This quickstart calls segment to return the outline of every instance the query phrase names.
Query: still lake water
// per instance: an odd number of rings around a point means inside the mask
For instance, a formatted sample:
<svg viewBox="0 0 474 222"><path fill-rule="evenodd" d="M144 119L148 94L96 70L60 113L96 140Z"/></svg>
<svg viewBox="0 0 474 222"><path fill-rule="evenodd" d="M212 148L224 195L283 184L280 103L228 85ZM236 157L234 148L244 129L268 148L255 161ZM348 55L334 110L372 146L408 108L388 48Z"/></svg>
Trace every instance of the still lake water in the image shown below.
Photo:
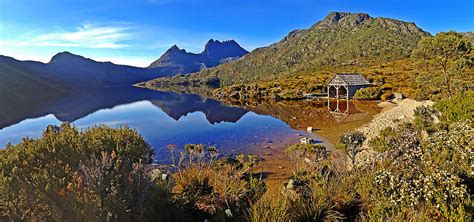
<svg viewBox="0 0 474 222"><path fill-rule="evenodd" d="M113 88L105 90L79 93L58 100L46 101L40 106L30 107L26 104L8 109L19 111L14 113L0 113L0 147L4 147L8 143L17 144L25 137L36 138L40 137L44 129L49 125L58 125L64 122L70 122L80 129L86 128L102 124L112 127L128 126L138 131L155 150L157 163L166 161L168 156L166 146L171 143L180 146L189 143L200 143L217 146L224 153L229 154L238 152L255 153L257 148L266 146L282 138L292 138L296 140L303 136L317 137L300 130L293 129L281 120L268 115L257 114L242 108L223 105L217 101L190 94L179 94L171 92L161 92L135 88Z"/></svg>

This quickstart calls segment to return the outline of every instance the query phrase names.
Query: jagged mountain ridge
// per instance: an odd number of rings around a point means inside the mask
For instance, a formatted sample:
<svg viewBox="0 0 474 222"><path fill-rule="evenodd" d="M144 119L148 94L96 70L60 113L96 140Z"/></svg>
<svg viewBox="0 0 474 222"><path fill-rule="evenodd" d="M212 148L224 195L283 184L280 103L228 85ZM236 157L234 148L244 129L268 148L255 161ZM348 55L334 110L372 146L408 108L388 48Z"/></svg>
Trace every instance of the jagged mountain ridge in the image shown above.
<svg viewBox="0 0 474 222"><path fill-rule="evenodd" d="M0 88L15 93L17 89L27 90L27 87L21 87L21 85L28 85L28 82L41 82L54 88L63 88L69 90L73 89L94 88L125 86L130 86L136 83L147 81L155 78L166 77L198 71L202 68L215 66L235 58L239 58L249 52L244 49L236 42L232 40L222 42L212 39L206 44L205 49L202 53L198 54L189 53L174 46L168 50L156 61L150 67L142 68L124 65L120 65L109 62L100 62L78 55L67 52L61 52L53 56L49 62L45 63L29 61L20 61L7 56L0 56L0 76L3 80L0 84ZM44 84L35 84L35 88L39 88ZM16 84L19 88L13 88Z"/></svg>
<svg viewBox="0 0 474 222"><path fill-rule="evenodd" d="M243 56L249 52L242 48L238 43L233 40L223 41L223 42L211 39L207 43L202 53L194 53L188 52L184 49L180 49L175 45L169 49L157 60L152 63L148 68L169 67L174 67L178 73L187 73L200 71L202 69L216 66L221 64Z"/></svg>
<svg viewBox="0 0 474 222"><path fill-rule="evenodd" d="M322 67L337 67L355 64L363 65L365 61L372 60L382 62L392 61L407 58L420 39L431 34L420 29L412 22L408 22L387 18L378 17L374 18L364 13L332 12L308 29L292 31L280 41L272 45L254 50L241 59L212 68L203 70L195 74L171 79L175 82L205 82L209 79L218 79L220 86L227 86L235 84L245 84L303 74L308 75L317 75L317 71Z"/></svg>

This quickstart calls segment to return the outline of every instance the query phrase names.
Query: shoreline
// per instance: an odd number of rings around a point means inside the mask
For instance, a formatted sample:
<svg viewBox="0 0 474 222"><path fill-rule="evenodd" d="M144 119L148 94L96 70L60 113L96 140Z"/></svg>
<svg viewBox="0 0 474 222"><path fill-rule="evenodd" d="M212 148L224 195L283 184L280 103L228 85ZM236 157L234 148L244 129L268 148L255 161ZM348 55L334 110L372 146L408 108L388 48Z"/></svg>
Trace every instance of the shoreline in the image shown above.
<svg viewBox="0 0 474 222"><path fill-rule="evenodd" d="M348 132L359 131L363 133L367 138L364 142L363 147L363 151L360 152L357 158L359 163L369 160L376 154L368 145L368 141L369 141L379 135L382 130L389 126L394 126L399 123L412 121L414 117L414 110L418 107L424 105L432 105L433 101L418 101L410 99L401 99L403 100L381 101L376 105L381 109L379 113L373 115L369 121L360 126L348 131ZM294 169L294 164L284 152L285 149L288 145L288 140L284 143L274 144L271 155L263 155L263 161L256 167L255 172L264 174L268 185L268 189L272 192L282 186L292 174ZM315 131L309 134L315 138L322 139L321 144L325 145L330 152L340 158L344 158L345 155L335 149L335 145L327 139L317 133L319 131Z"/></svg>
<svg viewBox="0 0 474 222"><path fill-rule="evenodd" d="M414 113L415 109L421 106L431 106L435 103L429 100L421 101L417 101L412 99L408 99L385 101L378 104L382 108L382 112L374 116L372 120L360 127L353 131L358 131L364 134L366 138L362 145L361 151L356 156L356 161L358 166L369 164L380 154L369 146L369 141L375 138L379 135L381 131L388 127L396 128L402 123L406 123L414 121Z"/></svg>
<svg viewBox="0 0 474 222"><path fill-rule="evenodd" d="M279 192L279 188L283 187L283 184L288 181L289 177L291 177L295 168L295 164L284 152L287 146L301 142L293 139L286 139L284 143L273 144L270 155L262 155L263 161L254 169L254 173L259 174L263 174L267 184L269 193ZM335 149L335 143L338 141L333 138L327 138L323 135L334 134L333 130L334 126L326 127L323 133L317 124L330 124L326 123L315 122L311 123L306 121L301 124L297 124L296 130L304 132L300 137L307 137L314 138L327 148L328 151L339 159L345 159L345 154ZM382 106L379 105L385 102L381 102L371 105L379 108L379 110L371 113L367 113L367 116L360 120L351 121L347 123L339 123L341 129L336 131L339 137L341 133L350 132L356 130L370 122L378 115L384 112L391 110L395 105L390 106L390 104ZM310 133L303 130L310 126L315 127L314 131ZM340 161L338 161L337 165L345 164ZM296 119L300 119L301 117L296 116ZM317 113L316 110L312 110L312 111ZM355 103L361 102L360 100ZM371 103L367 103L368 106ZM331 131L327 131L328 128Z"/></svg>

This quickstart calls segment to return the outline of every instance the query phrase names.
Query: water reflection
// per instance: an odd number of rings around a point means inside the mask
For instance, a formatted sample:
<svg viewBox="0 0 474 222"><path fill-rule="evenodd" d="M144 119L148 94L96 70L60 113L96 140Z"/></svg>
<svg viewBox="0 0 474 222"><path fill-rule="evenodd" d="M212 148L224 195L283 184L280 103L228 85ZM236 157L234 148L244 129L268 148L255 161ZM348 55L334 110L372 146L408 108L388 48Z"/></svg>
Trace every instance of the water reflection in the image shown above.
<svg viewBox="0 0 474 222"><path fill-rule="evenodd" d="M336 142L341 134L359 127L371 119L372 115L379 112L380 108L373 102L350 101L344 100L314 101L285 101L273 103L263 103L252 105L230 106L224 105L214 100L191 94L181 94L170 92L160 92L137 88L111 88L104 90L73 93L57 98L47 99L34 103L10 102L8 109L0 109L0 148L5 146L6 142L19 143L24 136L35 138L39 137L47 125L52 124L57 125L63 122L71 122L81 129L100 124L117 127L126 125L137 130L156 150L158 159L166 159L166 145L173 143L182 146L187 143L200 143L219 146L224 153L239 152L255 153L264 150L269 153L275 152L270 147L281 149L283 143L298 142L301 137L311 137L330 146ZM307 127L315 129L314 134L305 133ZM0 103L9 102L4 100Z"/></svg>
<svg viewBox="0 0 474 222"><path fill-rule="evenodd" d="M344 100L338 100L332 99L328 101L324 100L302 101L283 101L272 103L267 103L251 104L243 106L246 109L261 114L269 115L282 120L294 129L301 130L305 130L309 127L312 127L317 135L323 137L333 144L337 142L341 134L351 131L371 120L372 116L380 112L381 108L377 106L378 102L366 101Z"/></svg>
<svg viewBox="0 0 474 222"><path fill-rule="evenodd" d="M336 123L340 123L344 122L355 121L364 119L367 115L367 113L362 111L358 110L354 103L349 101L350 100L330 99L328 97L328 112L332 118Z"/></svg>
<svg viewBox="0 0 474 222"><path fill-rule="evenodd" d="M247 111L241 108L225 106L214 100L204 98L198 95L186 94L181 94L170 92L161 92L129 87L125 88L110 88L102 90L79 92L75 92L58 99L44 100L40 105L27 103L9 103L9 109L0 109L0 129L1 129L27 119L42 117L49 114L54 115L59 121L66 122L73 122L101 109L111 109L117 105L128 104L139 101L149 101L154 105L162 110L171 117L176 120L190 113L198 111L204 113L207 119L210 123L229 122L237 122ZM12 110L17 110L17 112L12 112Z"/></svg>
<svg viewBox="0 0 474 222"><path fill-rule="evenodd" d="M10 108L19 110L18 114L12 115L0 109L1 117L0 124L0 148L9 142L15 144L25 137L38 138L48 124L58 125L62 122L72 122L76 127L83 129L100 124L104 124L112 127L118 127L126 125L136 130L155 148L157 161L165 161L168 157L165 145L174 144L181 146L188 143L200 143L218 146L223 153L243 152L250 153L256 153L259 148L267 150L270 145L279 143L285 139L292 138L297 142L301 136L311 136L317 139L315 135L309 135L291 128L284 122L268 115L260 115L239 107L224 105L214 100L205 98L198 95L154 91L136 88L112 88L105 90L84 92L68 95L56 100L44 101L43 105L30 107L26 104L21 104Z"/></svg>

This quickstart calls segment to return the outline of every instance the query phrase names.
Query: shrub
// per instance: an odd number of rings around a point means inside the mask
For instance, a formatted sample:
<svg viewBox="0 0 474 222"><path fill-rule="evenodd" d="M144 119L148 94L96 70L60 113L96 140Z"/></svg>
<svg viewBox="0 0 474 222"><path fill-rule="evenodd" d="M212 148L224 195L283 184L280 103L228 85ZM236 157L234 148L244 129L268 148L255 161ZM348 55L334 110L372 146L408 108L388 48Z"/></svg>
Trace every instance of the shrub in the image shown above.
<svg viewBox="0 0 474 222"><path fill-rule="evenodd" d="M293 220L298 221L325 221L323 220L335 221L353 218L357 213L357 196L348 180L350 178L345 174L327 174L319 172L312 172L309 180L303 182L303 184L299 185L299 189L293 189L296 193L296 195L287 195L292 193L287 191L286 197L288 198L289 204L288 213Z"/></svg>
<svg viewBox="0 0 474 222"><path fill-rule="evenodd" d="M355 99L366 100L375 100L380 99L381 96L383 92L382 91L379 87L367 87L369 88L364 88L357 90L353 98Z"/></svg>
<svg viewBox="0 0 474 222"><path fill-rule="evenodd" d="M392 137L394 136L395 132L391 127L386 127L388 128L383 129L377 137L369 141L369 146L373 149L381 153L392 149L391 148L389 145L389 142Z"/></svg>
<svg viewBox="0 0 474 222"><path fill-rule="evenodd" d="M355 132L351 133L343 134L340 139L337 145L336 144L336 148L343 150L346 154L348 154L352 161L353 166L355 166L356 162L356 155L361 151L362 145L366 138L363 133L359 132Z"/></svg>
<svg viewBox="0 0 474 222"><path fill-rule="evenodd" d="M152 214L154 208L151 200L153 184L146 173L145 166L151 162L153 153L150 147L137 132L128 128L113 129L103 126L88 129L81 132L69 124L64 124L59 127L50 126L44 131L42 139L25 139L19 144L15 146L10 145L1 153L0 164L2 171L0 180L3 214L13 220L52 220L56 221L67 220L103 220L120 218L134 220L144 220Z"/></svg>
<svg viewBox="0 0 474 222"><path fill-rule="evenodd" d="M291 159L295 161L297 171L299 170L301 165L303 164L310 165L314 165L320 161L326 159L328 155L328 153L325 146L317 144L302 144L298 143L290 146L285 150L285 152Z"/></svg>
<svg viewBox="0 0 474 222"><path fill-rule="evenodd" d="M248 171L258 163L260 159L256 156L239 154L235 158L217 159L209 158L215 147L207 147L201 144L188 144L182 152L180 158L182 163L173 177L177 185L172 189L178 202L182 209L187 209L200 220L209 219L221 221L226 220L241 220L244 214L253 202L257 201L266 191L266 186L262 179L255 177Z"/></svg>
<svg viewBox="0 0 474 222"><path fill-rule="evenodd" d="M445 122L450 123L467 120L471 121L471 124L474 124L474 91L467 91L465 92L456 94L456 95L449 99L442 100L435 103L434 107L441 112L441 120Z"/></svg>
<svg viewBox="0 0 474 222"><path fill-rule="evenodd" d="M472 153L471 155L474 139L473 130L469 123L466 122L452 123L446 130L440 130L430 135L423 147L424 152L435 165L447 171L452 174L460 175L465 178L467 177L473 179L474 177L472 173Z"/></svg>
<svg viewBox="0 0 474 222"><path fill-rule="evenodd" d="M394 94L392 92L388 91L384 93L383 93L380 98L381 100L385 101L390 100L394 98Z"/></svg>
<svg viewBox="0 0 474 222"><path fill-rule="evenodd" d="M434 131L434 127L435 119L438 115L438 111L436 111L433 107L429 106L419 106L414 110L414 114L415 118L413 122L414 126L419 130L424 130L430 133L430 132Z"/></svg>
<svg viewBox="0 0 474 222"><path fill-rule="evenodd" d="M245 215L245 220L251 222L270 222L268 221L277 222L284 222L292 220L288 214L288 205L289 203L287 199L280 195L268 195L263 197L254 203L250 207Z"/></svg>
<svg viewBox="0 0 474 222"><path fill-rule="evenodd" d="M385 217L391 217L390 212L398 212L404 208L411 208L420 206L426 210L430 218L437 218L440 214L446 218L457 221L463 219L467 216L464 206L470 202L468 196L467 190L465 185L461 184L461 179L455 175L450 174L445 171L441 170L430 173L423 171L411 170L407 169L399 173L395 173L385 170L379 172L374 179L374 185L380 195L378 196L387 200L384 204L386 208L385 215L378 215ZM381 218L372 218L376 220Z"/></svg>

